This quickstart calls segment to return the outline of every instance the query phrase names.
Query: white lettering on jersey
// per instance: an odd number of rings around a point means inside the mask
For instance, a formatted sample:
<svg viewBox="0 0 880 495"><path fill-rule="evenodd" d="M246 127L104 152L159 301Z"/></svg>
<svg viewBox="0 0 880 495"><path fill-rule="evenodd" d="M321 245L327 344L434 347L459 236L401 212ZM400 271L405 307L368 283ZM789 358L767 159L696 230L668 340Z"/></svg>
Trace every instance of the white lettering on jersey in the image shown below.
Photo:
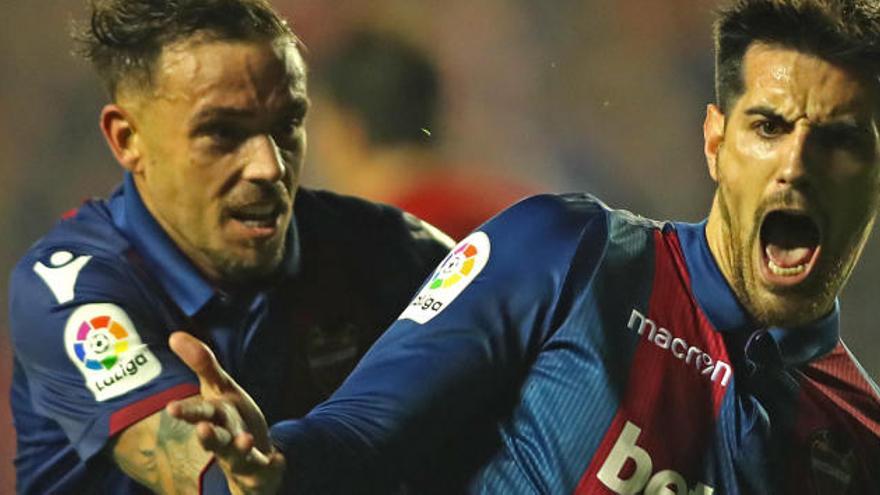
<svg viewBox="0 0 880 495"><path fill-rule="evenodd" d="M620 495L634 495L643 491L644 495L673 495L677 494L704 495L712 495L715 488L699 482L691 491L683 476L674 470L662 470L652 475L653 461L649 453L636 444L642 430L631 422L627 421L607 458L597 473L597 477L607 488ZM633 462L636 470L628 469L631 474L626 478L620 477L628 460Z"/></svg>
<svg viewBox="0 0 880 495"><path fill-rule="evenodd" d="M398 319L409 319L421 324L426 323L448 306L477 276L483 269L488 261L490 253L490 242L488 236L482 232L476 232L471 234L454 247L431 276L426 284L416 296L412 303L404 310Z"/></svg>
<svg viewBox="0 0 880 495"><path fill-rule="evenodd" d="M646 317L638 311L633 308L627 327L662 349L669 351L675 358L682 360L688 365L693 364L698 373L707 377L710 381L715 382L721 377L721 386L727 386L731 375L731 365L721 360L716 360L696 346L692 346L679 337L673 337L670 331L657 325L654 321Z"/></svg>
<svg viewBox="0 0 880 495"><path fill-rule="evenodd" d="M74 290L79 273L92 257L88 256L75 257L69 251L57 251L50 256L49 262L51 266L47 266L40 262L36 262L33 267L34 272L43 280L52 292L59 304L65 303L74 299Z"/></svg>
<svg viewBox="0 0 880 495"><path fill-rule="evenodd" d="M108 303L96 303L83 305L74 310L67 322L64 335L67 354L83 375L87 386L97 401L102 402L124 394L153 380L161 373L161 363L141 340L132 321L121 307Z"/></svg>

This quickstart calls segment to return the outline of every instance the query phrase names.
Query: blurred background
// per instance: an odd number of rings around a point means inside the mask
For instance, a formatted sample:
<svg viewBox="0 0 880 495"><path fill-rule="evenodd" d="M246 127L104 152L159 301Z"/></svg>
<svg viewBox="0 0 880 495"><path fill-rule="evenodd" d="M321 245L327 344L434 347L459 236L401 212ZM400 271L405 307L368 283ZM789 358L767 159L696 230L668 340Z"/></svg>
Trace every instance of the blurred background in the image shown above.
<svg viewBox="0 0 880 495"><path fill-rule="evenodd" d="M542 2L519 0L273 0L308 47L307 58L315 70L306 184L336 189L408 206L454 233L522 195L534 192L589 191L610 204L658 219L701 220L709 208L712 189L703 161L701 126L706 104L712 100L711 12L715 2L707 0L557 0ZM122 175L106 148L97 128L99 110L106 99L88 66L71 55L68 26L71 19L82 17L84 0L7 1L0 3L0 73L0 229L6 241L0 244L0 271L6 279L13 264L64 212L88 196L107 196ZM410 98L433 98L435 103L415 113L409 103L387 114L423 123L416 134L371 128L370 111L378 96L357 103L349 93L358 68L332 65L352 49L372 42L350 44L350 38L365 31L380 32L413 53L424 74L416 83L424 92L403 95ZM875 234L860 265L842 297L844 338L872 376L880 378L880 334L870 309L880 294L880 245ZM5 301L0 307L0 493L12 493L14 443L8 401L10 362ZM453 207L436 205L469 205L455 218L443 218Z"/></svg>

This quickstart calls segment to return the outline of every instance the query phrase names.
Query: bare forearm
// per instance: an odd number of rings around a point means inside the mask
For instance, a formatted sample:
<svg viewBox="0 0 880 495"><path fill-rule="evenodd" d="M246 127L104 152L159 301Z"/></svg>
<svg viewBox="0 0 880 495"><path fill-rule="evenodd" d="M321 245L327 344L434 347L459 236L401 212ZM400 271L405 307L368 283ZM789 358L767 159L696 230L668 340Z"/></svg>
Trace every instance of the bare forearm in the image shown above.
<svg viewBox="0 0 880 495"><path fill-rule="evenodd" d="M173 418L163 410L141 421L121 434L113 449L113 459L122 470L131 477L156 493L169 494L198 493L199 477L212 456L199 445L194 426Z"/></svg>

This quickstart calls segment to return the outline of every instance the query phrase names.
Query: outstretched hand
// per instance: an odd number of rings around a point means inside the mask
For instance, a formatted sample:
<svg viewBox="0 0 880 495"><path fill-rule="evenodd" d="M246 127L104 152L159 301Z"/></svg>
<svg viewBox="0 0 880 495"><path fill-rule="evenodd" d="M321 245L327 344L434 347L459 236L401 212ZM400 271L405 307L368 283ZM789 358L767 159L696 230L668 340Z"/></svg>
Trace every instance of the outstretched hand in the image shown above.
<svg viewBox="0 0 880 495"><path fill-rule="evenodd" d="M170 348L199 378L201 395L169 403L165 408L171 416L195 425L198 438L203 448L214 453L233 494L275 494L280 487L286 462L283 455L274 448L269 439L267 423L262 413L250 396L222 369L210 349L202 341L184 332L174 332L169 339Z"/></svg>

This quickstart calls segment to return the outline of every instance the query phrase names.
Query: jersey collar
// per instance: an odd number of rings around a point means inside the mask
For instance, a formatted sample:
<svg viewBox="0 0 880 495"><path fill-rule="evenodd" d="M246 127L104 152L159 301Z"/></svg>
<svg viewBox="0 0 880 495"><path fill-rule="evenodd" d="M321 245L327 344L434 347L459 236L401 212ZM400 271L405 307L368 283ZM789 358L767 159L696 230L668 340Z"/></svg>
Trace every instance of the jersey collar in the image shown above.
<svg viewBox="0 0 880 495"><path fill-rule="evenodd" d="M697 224L681 223L674 223L690 277L692 290L697 301L704 313L715 328L725 333L754 332L759 327L738 301L719 268L709 248L705 232L706 220ZM769 329L769 333L777 344L783 361L787 365L796 365L805 363L829 352L836 346L839 338L839 305L836 300L834 309L825 317L797 328L787 328L775 327Z"/></svg>
<svg viewBox="0 0 880 495"><path fill-rule="evenodd" d="M166 292L187 316L192 316L207 304L215 295L219 295L221 291L206 279L172 241L145 206L136 188L132 175L126 171L122 186L110 200L110 208L114 222L130 241L147 266ZM299 245L297 233L296 222L292 221L288 230L287 249L282 265L282 275L294 276L299 270Z"/></svg>

